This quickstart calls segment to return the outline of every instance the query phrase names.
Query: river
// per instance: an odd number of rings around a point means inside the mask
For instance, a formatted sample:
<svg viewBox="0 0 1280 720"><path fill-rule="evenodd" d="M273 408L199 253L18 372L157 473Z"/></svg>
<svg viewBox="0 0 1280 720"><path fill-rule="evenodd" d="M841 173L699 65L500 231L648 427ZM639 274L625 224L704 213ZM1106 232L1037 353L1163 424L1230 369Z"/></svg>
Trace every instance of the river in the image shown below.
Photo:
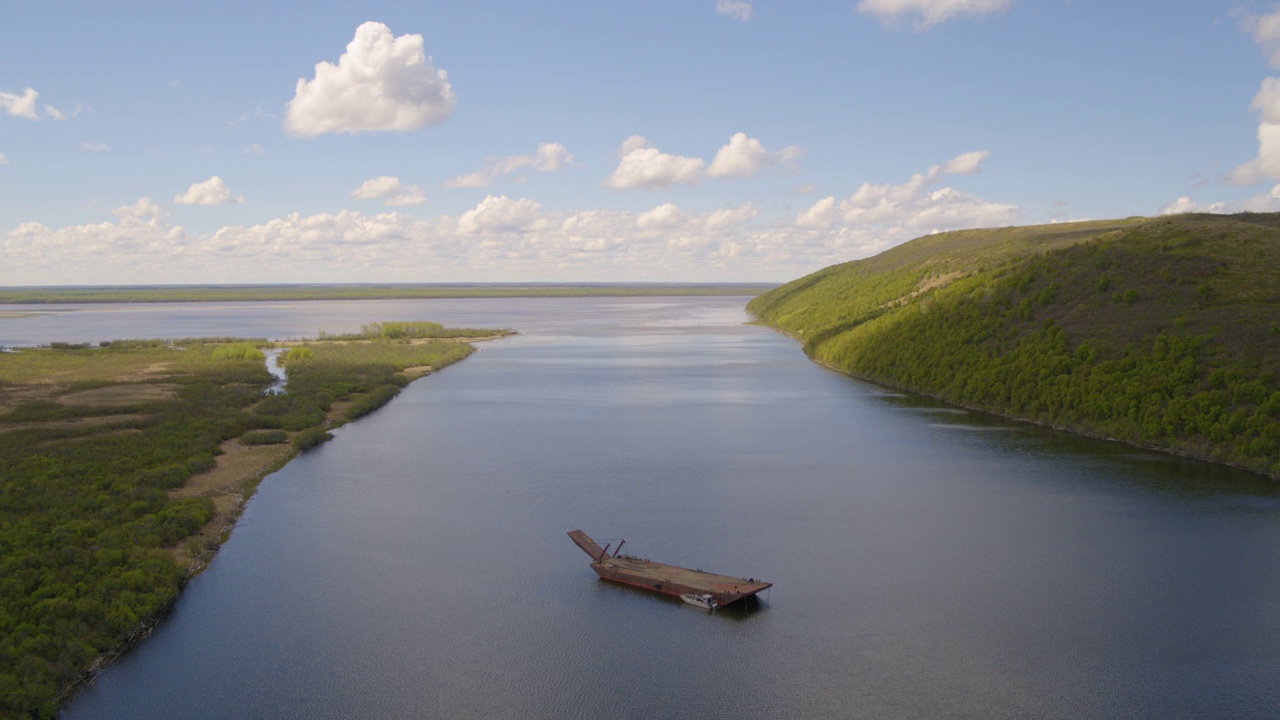
<svg viewBox="0 0 1280 720"><path fill-rule="evenodd" d="M745 298L577 298L67 307L45 317L0 320L0 345L155 336L234 335L285 337L347 331L373 320L428 319L456 326L513 327L520 335L482 345L472 358L411 385L392 403L266 478L209 570L195 579L154 634L66 707L65 718L886 718L1273 717L1280 706L1280 495L1276 485L1246 473L1009 422L878 388L814 366L787 337L746 323ZM565 533L577 527L597 538L627 538L627 550L647 558L774 582L758 607L708 611L598 580Z"/></svg>

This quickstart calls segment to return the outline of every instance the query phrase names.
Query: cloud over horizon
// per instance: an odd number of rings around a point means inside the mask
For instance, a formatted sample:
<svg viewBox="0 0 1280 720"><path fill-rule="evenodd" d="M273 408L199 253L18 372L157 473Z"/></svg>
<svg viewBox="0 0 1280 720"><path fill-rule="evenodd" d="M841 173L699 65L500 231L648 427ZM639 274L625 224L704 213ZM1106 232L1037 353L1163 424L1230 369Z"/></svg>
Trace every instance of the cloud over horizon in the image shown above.
<svg viewBox="0 0 1280 720"><path fill-rule="evenodd" d="M372 214L351 210L309 215L292 214L249 226L228 226L196 235L166 221L164 211L147 197L110 211L116 221L52 228L36 221L0 234L0 249L15 267L23 267L24 282L94 284L110 277L116 282L155 281L137 269L163 263L172 282L497 281L515 277L553 281L596 281L605 278L622 281L772 281L789 279L834 263L864 257L923 234L966 227L1009 224L1021 214L1016 205L991 202L940 184L945 177L978 173L986 151L961 154L897 184L864 183L846 199L822 198L791 221L761 217L761 209L750 201L702 211L668 201L644 210L554 210L530 198L491 194L461 214L421 218L399 210ZM394 177L383 176L366 181L350 193L354 198L396 199L409 188ZM175 199L229 202L230 190L216 176Z"/></svg>
<svg viewBox="0 0 1280 720"><path fill-rule="evenodd" d="M174 196L174 202L179 205L219 206L244 203L244 197L234 197L230 189L224 181L218 176L213 176L208 180L192 184L185 193Z"/></svg>
<svg viewBox="0 0 1280 720"><path fill-rule="evenodd" d="M134 204L118 207L110 211L110 214L118 218L133 218L140 219L162 217L164 213L159 205L151 201L149 197L140 197Z"/></svg>
<svg viewBox="0 0 1280 720"><path fill-rule="evenodd" d="M798 159L802 151L798 146L788 146L777 152L768 152L758 138L749 138L745 133L739 132L732 136L727 144L719 149L706 172L706 176L719 179L753 177L763 168L769 165L784 164L791 165Z"/></svg>
<svg viewBox="0 0 1280 720"><path fill-rule="evenodd" d="M664 153L649 145L648 140L640 135L631 135L618 149L619 164L603 182L604 186L617 189L631 189L640 188L657 189L668 188L677 184L695 184L702 176L705 161L700 158L681 156Z"/></svg>
<svg viewBox="0 0 1280 720"><path fill-rule="evenodd" d="M1276 185L1268 191L1237 201L1198 202L1187 196L1181 196L1159 210L1156 215L1168 215L1188 213L1205 213L1228 214L1247 212L1263 213L1280 212L1280 185Z"/></svg>
<svg viewBox="0 0 1280 720"><path fill-rule="evenodd" d="M365 200L376 199L383 199L383 206L414 206L424 204L427 200L417 185L403 185L398 177L388 176L381 176L365 181L350 193L352 198Z"/></svg>
<svg viewBox="0 0 1280 720"><path fill-rule="evenodd" d="M756 212L751 206L692 213L673 208L667 223L640 222L641 213L616 210L548 211L531 199L491 195L457 218L446 216L423 220L402 212L369 214L348 210L304 216L296 213L255 225L226 227L196 236L151 214L151 208L140 199L138 212L119 208L116 221L51 228L39 222L24 223L0 236L0 251L24 268L25 281L42 283L55 276L61 282L93 284L106 276L133 283L153 281L149 268L164 262L172 282L333 282L335 268L342 268L342 281L478 281L506 279L513 269L526 278L555 280L731 280L780 278L844 255L852 249L811 244L802 255L789 250L787 237L759 234L748 225Z"/></svg>
<svg viewBox="0 0 1280 720"><path fill-rule="evenodd" d="M936 188L945 175L972 175L979 172L981 163L990 155L987 151L975 151L962 154L911 177L907 182L896 185L865 183L843 201L830 196L821 199L796 216L795 223L798 227L825 230L841 225L850 227L877 226L888 238L901 237L905 234L924 234L957 229L1009 225L1021 216L1021 211L1013 204L987 202L976 196L947 187Z"/></svg>
<svg viewBox="0 0 1280 720"><path fill-rule="evenodd" d="M556 172L569 166L573 161L573 156L561 143L540 143L534 155L519 155L487 158L484 169L476 172L455 177L443 183L446 188L487 187L498 178L528 168L540 173Z"/></svg>
<svg viewBox="0 0 1280 720"><path fill-rule="evenodd" d="M722 179L755 177L765 166L780 165L792 167L803 151L797 146L788 146L777 152L767 151L760 140L739 132L730 137L728 143L720 148L709 165L702 158L681 156L664 153L651 146L646 138L640 135L632 135L617 150L618 166L601 184L607 187L618 189L664 189L677 185L695 185L704 178Z"/></svg>

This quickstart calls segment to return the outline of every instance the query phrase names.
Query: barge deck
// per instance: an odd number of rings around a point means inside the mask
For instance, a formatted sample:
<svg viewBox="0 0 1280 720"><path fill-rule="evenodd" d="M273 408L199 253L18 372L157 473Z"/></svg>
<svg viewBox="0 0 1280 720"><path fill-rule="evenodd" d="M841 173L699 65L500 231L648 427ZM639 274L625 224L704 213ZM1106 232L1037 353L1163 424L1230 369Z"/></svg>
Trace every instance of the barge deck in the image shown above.
<svg viewBox="0 0 1280 720"><path fill-rule="evenodd" d="M568 532L569 537L592 559L591 568L603 579L678 597L683 594L711 595L719 607L745 599L771 587L772 583L764 582L754 578L740 578L715 574L623 555L620 551L625 541L620 542L613 555L609 554L609 544L602 548L580 529Z"/></svg>

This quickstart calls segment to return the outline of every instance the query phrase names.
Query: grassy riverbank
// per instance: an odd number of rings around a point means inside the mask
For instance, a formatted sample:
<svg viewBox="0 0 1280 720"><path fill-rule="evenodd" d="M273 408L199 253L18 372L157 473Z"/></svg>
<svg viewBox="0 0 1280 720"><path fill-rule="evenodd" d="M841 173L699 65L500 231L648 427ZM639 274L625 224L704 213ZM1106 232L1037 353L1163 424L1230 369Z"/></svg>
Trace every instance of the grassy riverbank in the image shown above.
<svg viewBox="0 0 1280 720"><path fill-rule="evenodd" d="M474 348L466 341L501 336L503 331L451 331L431 323L388 323L366 326L364 334L293 344L284 352L289 379L287 395L262 395L273 379L263 363L263 340L120 341L97 347L67 344L0 354L0 644L0 717L51 717L60 698L130 643L146 635L189 577L199 572L228 533L243 504L261 478L303 450L328 438L328 430L377 409L413 379L467 357Z"/></svg>
<svg viewBox="0 0 1280 720"><path fill-rule="evenodd" d="M989 412L1238 466L1280 477L1280 285L1280 214L1193 215L947 233L921 238L871 258L830 267L755 298L747 308L764 322L798 337L812 358L859 377Z"/></svg>
<svg viewBox="0 0 1280 720"><path fill-rule="evenodd" d="M756 295L776 286L768 283L696 284L623 283L619 284L493 284L346 284L324 285L197 285L94 287L18 287L0 288L0 304L108 303L141 302L282 301L318 300L548 297L576 297L723 296Z"/></svg>

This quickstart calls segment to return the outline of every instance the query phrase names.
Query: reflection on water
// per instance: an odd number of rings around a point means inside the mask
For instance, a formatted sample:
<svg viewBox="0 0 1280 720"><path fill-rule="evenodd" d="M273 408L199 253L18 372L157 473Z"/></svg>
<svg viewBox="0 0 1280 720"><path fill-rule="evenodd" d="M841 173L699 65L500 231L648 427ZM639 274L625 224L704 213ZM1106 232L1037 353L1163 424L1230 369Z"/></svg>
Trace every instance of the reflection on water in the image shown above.
<svg viewBox="0 0 1280 720"><path fill-rule="evenodd" d="M982 441L1002 452L1036 457L1051 461L1059 457L1097 461L1099 474L1107 484L1142 485L1152 490L1162 490L1183 497L1206 495L1217 497L1236 496L1253 496L1261 498L1280 498L1280 484L1267 478L1221 465L1183 459L1166 453L1136 448L1131 445L1045 429L1030 423L1009 420L985 413L946 406L933 399L920 396L906 396L888 403L894 407L933 417L928 427L949 430L974 431L996 431L1006 437ZM1117 468L1124 469L1119 478L1114 475Z"/></svg>
<svg viewBox="0 0 1280 720"><path fill-rule="evenodd" d="M430 319L456 326L508 326L521 332L407 388L395 401L264 480L224 549L151 638L69 706L67 718L652 718L886 718L1269 717L1280 702L1280 499L1274 486L1243 472L1006 421L875 388L809 363L792 340L744 323L743 298L648 298L315 303L148 310L145 324L129 309L102 311L122 324L74 329L87 312L63 312L51 338L87 341L163 328L166 335L237 334L279 337L354 329L369 320ZM577 527L598 537L625 537L634 555L774 582L766 600L754 609L706 614L676 600L601 582L564 532ZM0 321L0 343L39 338L20 321Z"/></svg>

